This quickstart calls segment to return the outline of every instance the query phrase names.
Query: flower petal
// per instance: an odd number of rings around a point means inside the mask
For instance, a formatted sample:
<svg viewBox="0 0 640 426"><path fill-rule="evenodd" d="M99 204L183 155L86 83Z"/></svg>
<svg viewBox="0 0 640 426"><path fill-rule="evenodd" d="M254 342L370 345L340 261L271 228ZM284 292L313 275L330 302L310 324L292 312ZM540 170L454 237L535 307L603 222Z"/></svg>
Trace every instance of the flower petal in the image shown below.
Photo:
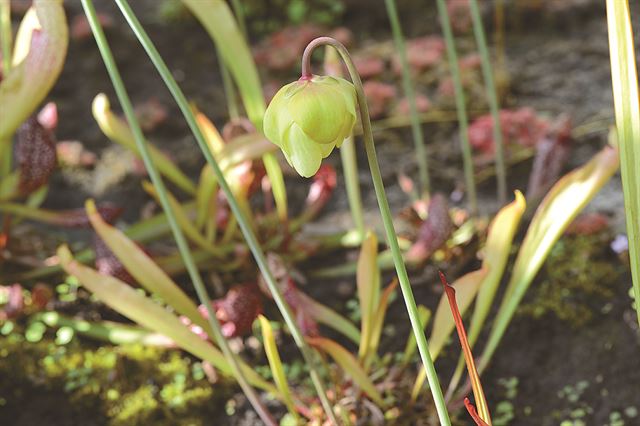
<svg viewBox="0 0 640 426"><path fill-rule="evenodd" d="M336 86L317 83L313 81L305 86L304 90L300 91L291 97L288 109L295 123L299 125L308 135L312 135L315 141L319 143L332 143L339 135L344 118L349 115L345 101L341 91L335 89Z"/></svg>
<svg viewBox="0 0 640 426"><path fill-rule="evenodd" d="M304 177L310 177L314 175L320 167L323 156L321 145L312 140L296 123L289 128L285 138L287 149L282 149L288 161L299 174Z"/></svg>

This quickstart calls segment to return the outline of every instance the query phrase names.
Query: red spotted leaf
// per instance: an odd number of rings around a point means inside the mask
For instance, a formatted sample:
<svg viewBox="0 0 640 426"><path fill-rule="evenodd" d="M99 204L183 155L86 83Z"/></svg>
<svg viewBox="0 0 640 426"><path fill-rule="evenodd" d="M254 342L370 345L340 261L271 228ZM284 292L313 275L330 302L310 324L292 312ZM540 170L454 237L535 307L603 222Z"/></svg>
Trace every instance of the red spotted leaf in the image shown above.
<svg viewBox="0 0 640 426"><path fill-rule="evenodd" d="M24 194L28 194L47 183L57 164L57 157L54 136L51 131L44 128L35 117L31 117L19 128L16 147L16 157L20 173L19 190Z"/></svg>
<svg viewBox="0 0 640 426"><path fill-rule="evenodd" d="M416 241L410 249L407 256L414 261L423 261L427 259L439 248L447 241L453 229L453 224L449 215L448 203L445 197L441 194L437 193L431 198L428 208L428 215L425 221L421 224L418 236Z"/></svg>
<svg viewBox="0 0 640 426"><path fill-rule="evenodd" d="M250 332L253 322L262 312L262 301L258 287L254 284L244 284L231 287L223 298L211 302L216 312L216 316L221 323L223 335L228 338L245 335ZM208 318L208 314L204 306L200 306L199 309L205 318Z"/></svg>

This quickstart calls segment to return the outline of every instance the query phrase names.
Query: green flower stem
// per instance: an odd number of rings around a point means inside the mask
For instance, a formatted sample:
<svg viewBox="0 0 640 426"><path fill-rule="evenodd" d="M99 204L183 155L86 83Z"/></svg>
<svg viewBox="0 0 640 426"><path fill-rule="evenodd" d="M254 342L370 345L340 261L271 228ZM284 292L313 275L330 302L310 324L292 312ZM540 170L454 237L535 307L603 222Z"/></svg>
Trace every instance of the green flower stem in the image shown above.
<svg viewBox="0 0 640 426"><path fill-rule="evenodd" d="M391 213L384 187L375 149L367 103L361 80L354 64L345 46L333 38L327 37L320 37L312 41L305 49L302 60L302 78L311 76L311 67L310 60L312 52L318 47L324 45L329 45L335 48L340 54L347 67L349 73L355 87L360 113L366 152L378 203L387 237L387 241L390 248L404 299L412 327L436 406L440 423L446 426L451 424L436 371L428 349L428 344L419 319L418 311L394 227Z"/></svg>
<svg viewBox="0 0 640 426"><path fill-rule="evenodd" d="M477 200L473 161L472 156L471 148L468 136L468 121L464 91L461 80L455 42L448 13L444 0L437 0L438 11L445 40L447 55L454 87L456 108L458 117L461 145L463 157L464 174L470 209L473 214L477 214Z"/></svg>
<svg viewBox="0 0 640 426"><path fill-rule="evenodd" d="M177 245L201 303L206 307L208 314L208 320L213 332L215 341L223 352L230 365L235 378L260 417L266 424L275 426L277 423L266 408L261 402L256 392L248 383L240 367L235 355L230 348L222 333L220 325L195 262L192 256L186 239L176 219L175 213L172 208L162 179L152 159L132 106L111 51L97 16L92 0L82 0L82 4L99 49L117 95L135 139L136 144L152 181L157 190L159 199L170 225Z"/></svg>
<svg viewBox="0 0 640 426"><path fill-rule="evenodd" d="M227 107L230 119L235 119L239 117L239 113L238 98L237 93L235 88L229 71L226 66L223 58L218 49L216 49L216 52L219 65L219 69L221 74L225 97L227 100Z"/></svg>
<svg viewBox="0 0 640 426"><path fill-rule="evenodd" d="M342 162L348 200L351 212L352 219L356 229L360 236L361 241L364 238L365 230L363 209L360 188L358 178L358 172L355 145L355 141L352 135L344 141L340 149L341 160Z"/></svg>
<svg viewBox="0 0 640 426"><path fill-rule="evenodd" d="M501 206L505 204L507 195L506 178L506 170L504 158L504 145L501 125L499 113L499 107L492 68L483 25L477 0L470 0L470 7L473 24L474 33L481 59L481 65L483 76L485 82L488 102L493 120L493 136L495 148L495 155L498 199Z"/></svg>
<svg viewBox="0 0 640 426"><path fill-rule="evenodd" d="M247 243L270 291L288 327L310 370L310 375L327 416L334 424L338 424L333 411L317 368L317 354L308 346L298 325L278 286L277 282L271 272L265 255L244 213L229 186L217 162L208 148L204 137L191 110L188 102L184 94L177 84L170 71L130 7L126 0L115 0L128 23L147 53L182 112L207 162L212 168L221 187L236 218Z"/></svg>
<svg viewBox="0 0 640 426"><path fill-rule="evenodd" d="M358 175L358 168L354 136L353 138L353 131L350 136L344 140L340 148L340 153L344 176L347 196L353 223L359 235L359 240L363 241L365 234L364 218L361 194ZM344 77L339 55L336 50L331 47L327 47L324 62L324 70L326 74L338 77Z"/></svg>
<svg viewBox="0 0 640 426"><path fill-rule="evenodd" d="M405 43L400 22L398 16L395 0L385 0L386 7L392 30L395 45L398 52L401 64L403 89L408 100L411 124L412 133L419 171L420 185L420 195L423 197L428 197L430 190L430 185L428 165L428 157L424 143L424 137L416 105L416 98L409 67Z"/></svg>

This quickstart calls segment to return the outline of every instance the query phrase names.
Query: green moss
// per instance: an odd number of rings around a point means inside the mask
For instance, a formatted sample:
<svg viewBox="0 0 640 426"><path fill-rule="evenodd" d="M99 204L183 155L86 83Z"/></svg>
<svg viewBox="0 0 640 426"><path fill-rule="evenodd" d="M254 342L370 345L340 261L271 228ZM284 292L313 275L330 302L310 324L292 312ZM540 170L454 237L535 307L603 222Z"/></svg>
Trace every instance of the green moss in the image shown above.
<svg viewBox="0 0 640 426"><path fill-rule="evenodd" d="M113 425L149 424L160 425L201 425L204 419L212 419L221 412L221 408L234 390L224 383L217 383L214 387L206 381L200 363L176 350L165 350L140 346L117 347L113 346L88 347L87 342L76 339L63 346L55 344L55 335L45 335L43 339L35 343L26 342L17 326L15 331L0 341L0 377L9 378L0 384L0 400L5 408L18 409L32 402L33 391L42 397L52 399L51 403L62 400L71 405L78 415L89 415L95 418L103 418Z"/></svg>
<svg viewBox="0 0 640 426"><path fill-rule="evenodd" d="M608 243L608 236L603 234L589 235L565 236L554 246L545 264L545 278L539 285L533 287L533 300L520 308L520 312L537 318L550 314L576 327L582 326L592 318L595 310L606 310L606 301L613 296L612 286L616 281L619 273L607 257Z"/></svg>

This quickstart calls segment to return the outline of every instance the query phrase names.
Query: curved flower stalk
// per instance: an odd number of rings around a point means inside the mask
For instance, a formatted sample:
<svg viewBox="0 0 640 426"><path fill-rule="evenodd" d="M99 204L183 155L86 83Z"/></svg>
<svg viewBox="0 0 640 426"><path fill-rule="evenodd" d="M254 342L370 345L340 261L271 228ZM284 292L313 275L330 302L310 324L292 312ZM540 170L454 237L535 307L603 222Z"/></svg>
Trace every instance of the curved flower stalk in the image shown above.
<svg viewBox="0 0 640 426"><path fill-rule="evenodd" d="M68 43L68 34L67 23L63 7L62 0L35 0L33 5L25 15L18 31L14 48L13 61L13 67L0 84L0 144L7 143L17 129L36 108L49 92L61 72L66 54Z"/></svg>
<svg viewBox="0 0 640 426"><path fill-rule="evenodd" d="M302 60L302 75L300 80L281 89L267 111L265 119L265 131L269 122L277 125L275 132L265 132L279 147L286 146L285 155L291 157L290 161L302 168L298 172L304 176L318 167L322 159L323 150L332 151L334 142L337 146L347 134L346 130L352 118L345 118L344 111L349 112L351 99L350 94L355 92L363 128L364 143L378 203L405 303L436 406L441 425L451 424L433 362L430 356L427 341L420 322L417 308L396 234L379 167L372 134L368 108L361 80L346 47L331 37L321 37L312 41L305 49ZM316 48L324 45L333 46L339 53L346 65L353 84L337 80L329 80L311 74L310 56ZM308 158L295 158L290 154L307 155ZM335 113L341 111L341 116Z"/></svg>

